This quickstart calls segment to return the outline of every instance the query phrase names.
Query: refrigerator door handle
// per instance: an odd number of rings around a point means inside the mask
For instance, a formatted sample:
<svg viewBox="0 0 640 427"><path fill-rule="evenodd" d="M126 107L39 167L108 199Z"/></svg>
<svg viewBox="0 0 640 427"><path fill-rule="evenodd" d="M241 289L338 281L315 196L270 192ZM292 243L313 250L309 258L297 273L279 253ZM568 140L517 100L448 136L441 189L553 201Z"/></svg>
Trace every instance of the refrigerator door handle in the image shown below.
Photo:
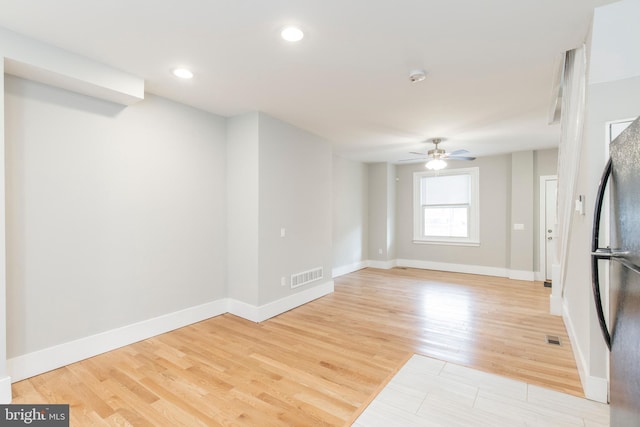
<svg viewBox="0 0 640 427"><path fill-rule="evenodd" d="M613 250L609 248L599 248L590 254L598 259L605 259L607 260L615 258L622 258L630 254L630 251Z"/></svg>
<svg viewBox="0 0 640 427"><path fill-rule="evenodd" d="M599 276L598 259L611 259L623 257L625 253L622 251L612 250L609 248L599 248L599 235L601 214L606 186L612 171L612 163L610 158L604 169L599 185L596 198L592 236L591 258L592 286L597 315L602 333L607 346L611 351L611 337L606 322L602 305L602 300L600 292Z"/></svg>

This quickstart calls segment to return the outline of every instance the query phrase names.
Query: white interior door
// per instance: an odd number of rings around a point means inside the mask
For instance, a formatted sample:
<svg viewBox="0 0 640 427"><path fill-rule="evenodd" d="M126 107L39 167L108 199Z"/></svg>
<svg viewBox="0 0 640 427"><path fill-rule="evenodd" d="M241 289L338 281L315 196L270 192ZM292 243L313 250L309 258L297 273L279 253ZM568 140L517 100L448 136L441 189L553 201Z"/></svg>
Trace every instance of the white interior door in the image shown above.
<svg viewBox="0 0 640 427"><path fill-rule="evenodd" d="M557 187L557 178L547 177L544 181L544 200L544 211L544 266L545 264L544 272L545 280L550 281L552 276L552 266L556 261L556 240L557 218L556 209Z"/></svg>

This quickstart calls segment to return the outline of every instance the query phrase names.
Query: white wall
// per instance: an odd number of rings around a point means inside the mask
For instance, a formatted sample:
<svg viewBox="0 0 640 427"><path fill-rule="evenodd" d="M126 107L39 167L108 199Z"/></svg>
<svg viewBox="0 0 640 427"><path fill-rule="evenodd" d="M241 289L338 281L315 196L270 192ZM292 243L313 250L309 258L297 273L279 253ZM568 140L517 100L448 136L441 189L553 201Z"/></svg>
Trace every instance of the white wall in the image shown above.
<svg viewBox="0 0 640 427"><path fill-rule="evenodd" d="M394 219L395 213L395 166L385 163L373 163L368 165L368 209L369 213L368 242L368 248L369 260L374 262L375 267L385 267L386 263L394 259L395 247L392 245L395 231L395 223Z"/></svg>
<svg viewBox="0 0 640 427"><path fill-rule="evenodd" d="M472 162L449 162L448 168L463 168L474 166L479 167L480 246L464 246L417 244L413 242L413 172L425 170L422 163L398 166L395 174L398 178L396 185L396 251L397 263L403 265L509 277L525 280L533 280L538 267L535 249L539 226L537 222L539 203L537 184L540 174L555 174L558 149L531 151L479 158ZM513 230L513 223L524 224L524 230Z"/></svg>
<svg viewBox="0 0 640 427"><path fill-rule="evenodd" d="M363 267L368 258L368 168L366 164L349 160L333 155L333 264L334 276L351 272Z"/></svg>
<svg viewBox="0 0 640 427"><path fill-rule="evenodd" d="M413 172L424 170L424 163L397 166L397 175L399 179L397 186L397 259L424 261L440 263L489 267L489 271L503 276L509 264L509 240L511 177L511 154L479 158L472 162L449 162L449 168L464 168L472 166L479 166L480 240L480 247L420 244L413 244Z"/></svg>
<svg viewBox="0 0 640 427"><path fill-rule="evenodd" d="M574 196L585 195L586 199L584 216L573 213L570 236L563 301L565 322L572 337L572 343L586 396L595 400L607 401L607 361L608 353L598 325L591 288L590 265L590 241L596 191L606 160L606 122L640 116L640 64L636 41L640 39L640 29L634 21L638 14L638 1L626 0L596 9L592 34L593 51L591 56L589 72L595 74L587 88L587 102L583 148L580 157L579 175ZM610 55L623 55L614 61ZM618 50L622 46L630 47L622 51ZM609 48L611 54L604 54Z"/></svg>
<svg viewBox="0 0 640 427"><path fill-rule="evenodd" d="M5 96L7 203L7 351L10 358L222 298L226 294L225 119L150 94L146 100L128 108L7 75Z"/></svg>
<svg viewBox="0 0 640 427"><path fill-rule="evenodd" d="M5 121L4 82L4 77L0 81L0 157L2 160L0 163L0 196L0 319L4 319L4 322L0 322L0 403L10 403L11 399L11 379L7 367L7 350L6 345L7 341L6 336L7 331L6 324L6 310L7 306L6 297L6 237L5 233L6 227L6 221L5 172L5 129L4 125ZM4 61L0 61L0 70L4 76ZM0 58L4 57L0 53Z"/></svg>
<svg viewBox="0 0 640 427"><path fill-rule="evenodd" d="M528 151L511 153L511 164L510 225L510 254L508 267L513 272L509 275L514 278L534 280L530 273L535 271L533 262L534 258L534 224L533 220L535 208L534 203L534 151ZM521 229L516 230L516 223Z"/></svg>
<svg viewBox="0 0 640 427"><path fill-rule="evenodd" d="M258 112L226 119L149 94L143 102L127 107L7 75L5 92L7 207L7 344L8 372L17 380L228 311L254 321L261 321L333 291L332 270L332 149L325 140ZM289 282L290 275L322 266L324 279L292 289ZM2 380L2 402L11 399L6 375Z"/></svg>
<svg viewBox="0 0 640 427"><path fill-rule="evenodd" d="M263 305L331 281L332 271L332 153L330 144L324 139L264 114L259 113L259 262L259 305ZM324 279L295 289L290 288L289 279L291 275L316 268L323 267ZM283 277L287 283L282 287ZM286 236L281 237L282 228Z"/></svg>
<svg viewBox="0 0 640 427"><path fill-rule="evenodd" d="M594 36L591 45L591 59L589 73L589 83L593 84L628 79L640 75L640 55L637 54L640 29L638 29L638 16L640 16L640 3L636 0L623 0L595 9L592 32Z"/></svg>
<svg viewBox="0 0 640 427"><path fill-rule="evenodd" d="M585 215L573 214L569 244L569 254L567 263L564 296L564 308L568 326L574 330L574 350L584 378L582 382L606 382L607 374L607 351L599 329L590 284L590 241L596 191L606 160L605 150L606 122L640 115L640 76L635 78L589 85L585 136L575 197L580 194L586 196Z"/></svg>
<svg viewBox="0 0 640 427"><path fill-rule="evenodd" d="M259 282L258 257L259 203L258 171L259 167L259 146L258 113L248 113L243 115L230 118L227 123L227 201L227 254L228 258L227 273L227 291L229 297L254 306L258 305L258 286Z"/></svg>
<svg viewBox="0 0 640 427"><path fill-rule="evenodd" d="M386 233L386 246L387 256L389 260L396 259L397 255L396 225L397 187L397 179L396 166L392 164L387 164L386 185L387 190Z"/></svg>

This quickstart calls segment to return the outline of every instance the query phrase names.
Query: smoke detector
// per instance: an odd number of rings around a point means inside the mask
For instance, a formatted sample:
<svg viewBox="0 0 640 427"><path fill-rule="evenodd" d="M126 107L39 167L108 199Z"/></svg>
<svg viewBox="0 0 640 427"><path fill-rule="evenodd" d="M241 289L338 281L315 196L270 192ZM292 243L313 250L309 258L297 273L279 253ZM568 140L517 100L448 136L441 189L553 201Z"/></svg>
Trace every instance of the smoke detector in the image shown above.
<svg viewBox="0 0 640 427"><path fill-rule="evenodd" d="M409 80L413 83L421 82L421 81L425 80L426 76L426 72L423 70L414 70L410 72L409 76Z"/></svg>

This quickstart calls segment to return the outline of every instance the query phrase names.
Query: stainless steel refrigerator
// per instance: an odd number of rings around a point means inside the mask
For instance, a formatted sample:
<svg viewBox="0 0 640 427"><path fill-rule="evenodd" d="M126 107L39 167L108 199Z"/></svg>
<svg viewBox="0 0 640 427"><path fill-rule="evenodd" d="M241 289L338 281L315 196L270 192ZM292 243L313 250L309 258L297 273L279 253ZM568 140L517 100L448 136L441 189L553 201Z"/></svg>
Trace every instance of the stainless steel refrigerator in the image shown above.
<svg viewBox="0 0 640 427"><path fill-rule="evenodd" d="M598 191L592 239L592 273L594 298L603 336L611 352L610 359L610 406L612 427L639 426L640 422L640 119L637 119L610 144L610 159L603 174ZM599 233L601 214L607 181L609 186L610 200L610 245L605 248L599 248ZM609 260L609 319L605 319L598 276L599 276L599 260Z"/></svg>

